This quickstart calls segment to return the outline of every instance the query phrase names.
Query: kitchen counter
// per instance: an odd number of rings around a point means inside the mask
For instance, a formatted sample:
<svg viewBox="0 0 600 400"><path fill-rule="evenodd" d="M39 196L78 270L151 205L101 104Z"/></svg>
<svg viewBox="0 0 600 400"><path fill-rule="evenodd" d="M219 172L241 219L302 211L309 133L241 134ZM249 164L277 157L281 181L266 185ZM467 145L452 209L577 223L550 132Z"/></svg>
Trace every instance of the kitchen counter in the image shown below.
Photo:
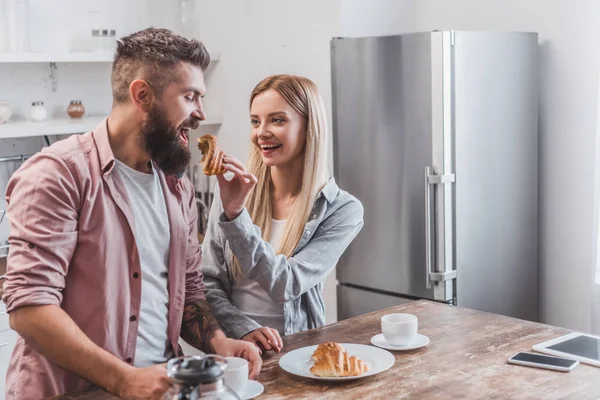
<svg viewBox="0 0 600 400"><path fill-rule="evenodd" d="M387 313L402 312L416 314L419 319L419 332L429 337L432 341L427 347L407 352L394 352L396 362L391 369L375 376L348 382L327 383L295 377L278 368L278 360L283 354L266 353L259 381L266 387L259 399L295 399L299 398L340 399L385 398L428 399L600 399L600 368L582 364L570 373L552 371L507 364L507 359L519 351L529 351L533 345L570 332L561 328L425 301L417 301L340 322L317 329L284 337L285 351L329 341L369 344L371 336L380 333L380 317ZM56 397L55 400L107 400L113 397L96 388L84 392Z"/></svg>

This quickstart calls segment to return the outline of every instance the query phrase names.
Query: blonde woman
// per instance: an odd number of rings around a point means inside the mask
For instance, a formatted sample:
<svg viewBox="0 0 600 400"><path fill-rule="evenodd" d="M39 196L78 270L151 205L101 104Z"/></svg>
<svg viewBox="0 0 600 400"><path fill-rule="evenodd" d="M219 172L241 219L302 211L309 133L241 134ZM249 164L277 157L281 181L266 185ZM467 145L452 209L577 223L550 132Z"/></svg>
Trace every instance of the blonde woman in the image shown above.
<svg viewBox="0 0 600 400"><path fill-rule="evenodd" d="M325 310L322 296L323 282L335 266L339 258L363 226L363 207L358 200L338 187L327 171L327 125L323 101L314 83L306 78L287 75L277 75L266 78L255 87L250 97L251 147L247 168L234 157L224 157L225 168L235 175L230 181L218 175L218 189L211 210L203 250L202 267L205 281L207 298L218 321L228 336L253 342L263 350L280 351L283 346L281 336L322 326L325 320Z"/></svg>

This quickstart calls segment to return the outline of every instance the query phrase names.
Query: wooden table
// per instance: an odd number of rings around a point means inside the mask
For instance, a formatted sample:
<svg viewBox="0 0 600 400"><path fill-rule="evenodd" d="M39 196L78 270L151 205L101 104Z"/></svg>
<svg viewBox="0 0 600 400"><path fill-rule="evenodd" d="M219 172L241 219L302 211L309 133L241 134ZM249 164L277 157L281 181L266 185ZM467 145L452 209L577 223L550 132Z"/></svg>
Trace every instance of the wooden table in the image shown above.
<svg viewBox="0 0 600 400"><path fill-rule="evenodd" d="M281 355L267 353L259 380L266 387L259 399L295 399L299 398L338 399L373 399L377 398L420 399L600 399L600 368L582 364L569 374L507 364L506 360L517 351L529 351L534 344L568 333L566 329L425 301L417 301L283 338L285 351L329 341L369 344L372 336L380 332L380 318L386 313L405 312L417 315L419 319L419 331L430 338L431 342L426 348L405 352L395 352L396 362L391 369L378 375L344 383L327 383L295 377L282 371L277 364ZM77 394L60 396L55 399L108 400L114 397L96 389Z"/></svg>

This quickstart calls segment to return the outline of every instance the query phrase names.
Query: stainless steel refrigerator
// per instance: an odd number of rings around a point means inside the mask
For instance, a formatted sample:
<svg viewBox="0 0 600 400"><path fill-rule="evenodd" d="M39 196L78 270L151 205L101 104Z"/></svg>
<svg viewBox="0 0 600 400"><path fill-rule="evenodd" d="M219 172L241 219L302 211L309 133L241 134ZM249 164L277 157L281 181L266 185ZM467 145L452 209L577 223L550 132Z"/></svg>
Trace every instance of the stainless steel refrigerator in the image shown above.
<svg viewBox="0 0 600 400"><path fill-rule="evenodd" d="M536 33L453 31L435 31L384 37L333 39L331 43L333 91L334 169L338 185L360 199L365 209L364 227L338 263L338 318L343 319L417 299L428 299L531 320L538 319L538 38Z"/></svg>

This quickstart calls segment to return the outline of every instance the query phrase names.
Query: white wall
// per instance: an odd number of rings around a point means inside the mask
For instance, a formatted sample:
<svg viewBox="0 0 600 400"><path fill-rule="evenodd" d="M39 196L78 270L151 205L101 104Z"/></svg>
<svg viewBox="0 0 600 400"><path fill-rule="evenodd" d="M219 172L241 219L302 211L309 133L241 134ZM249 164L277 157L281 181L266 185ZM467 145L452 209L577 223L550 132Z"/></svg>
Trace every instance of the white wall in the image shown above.
<svg viewBox="0 0 600 400"><path fill-rule="evenodd" d="M223 115L223 124L218 132L220 144L224 150L245 161L249 148L249 96L254 86L262 79L272 74L283 73L301 75L312 79L320 89L326 103L328 114L331 115L331 93L329 40L337 35L339 6L337 1L308 0L300 2L292 0L233 0L225 1L197 0L195 12L198 29L192 34L204 42L210 51L221 52L221 58L210 74L206 102L207 111ZM334 322L337 318L335 295L335 273L331 273L324 290L327 312L327 322ZM200 133L210 132L205 127ZM330 169L332 167L330 146Z"/></svg>
<svg viewBox="0 0 600 400"><path fill-rule="evenodd" d="M600 2L593 0L501 0L395 0L369 2L357 0L342 0L341 36L359 36L433 30L458 29L507 30L534 31L540 34L541 51L540 158L541 199L540 220L540 261L541 317L544 322L587 331L591 330L591 290L593 245L592 240L592 189L596 117L598 98L598 74L600 63L599 28L597 22L600 18Z"/></svg>
<svg viewBox="0 0 600 400"><path fill-rule="evenodd" d="M419 4L412 0L340 0L340 36L347 37L360 37L394 35L414 30L416 26L416 14Z"/></svg>

